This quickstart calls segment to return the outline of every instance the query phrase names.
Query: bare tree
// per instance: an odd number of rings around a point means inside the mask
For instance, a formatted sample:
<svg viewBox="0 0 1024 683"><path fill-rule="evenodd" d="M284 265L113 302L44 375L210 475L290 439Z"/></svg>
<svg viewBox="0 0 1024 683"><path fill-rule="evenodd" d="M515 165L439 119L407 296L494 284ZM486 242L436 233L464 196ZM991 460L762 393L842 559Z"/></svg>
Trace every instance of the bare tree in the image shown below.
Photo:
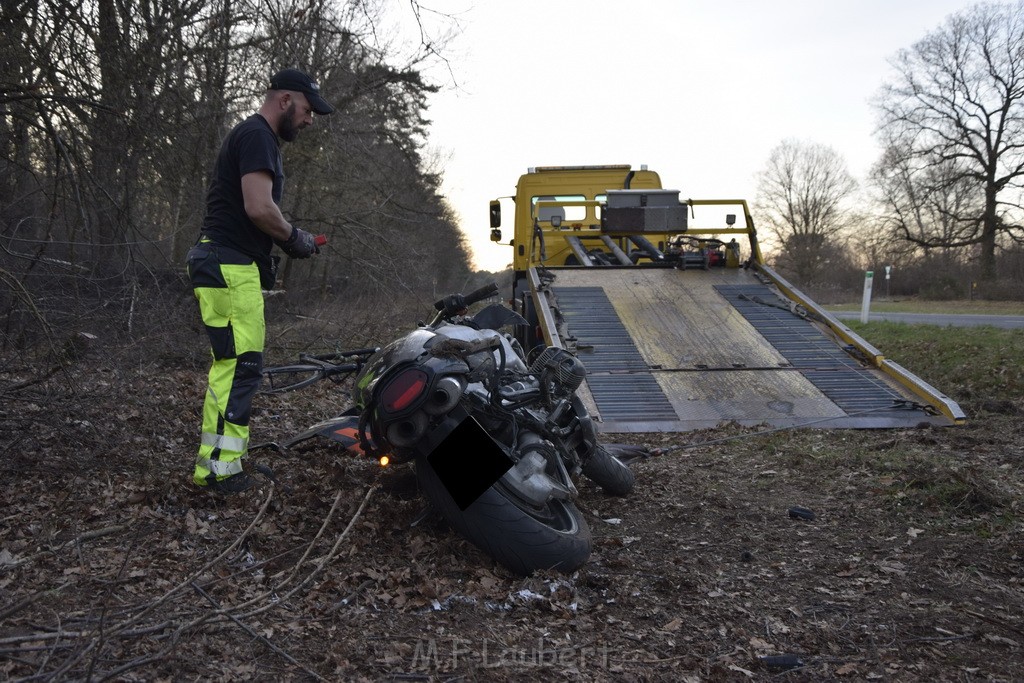
<svg viewBox="0 0 1024 683"><path fill-rule="evenodd" d="M840 244L843 232L851 222L852 216L848 203L858 184L848 171L844 159L833 149L822 144L790 140L784 141L771 152L766 167L759 175L756 207L760 221L776 239L781 252L777 260L802 284L807 285L820 279Z"/></svg>
<svg viewBox="0 0 1024 683"><path fill-rule="evenodd" d="M3 0L0 8L0 270L12 275L0 285L0 335L19 329L29 312L23 296L5 283L16 282L47 317L69 329L100 312L122 323L142 308L140 283L181 286L182 259L201 226L209 175L221 138L259 102L270 74L286 65L314 72L338 111L317 125L320 130L287 147L289 177L283 210L296 222L329 234L330 246L315 263L295 264L285 274L294 298L307 301L309 290L360 286L371 290L428 292L432 286L459 287L469 268L463 238L439 190L440 176L422 161L428 96L437 89L421 73L444 58L446 15L435 15L415 1L410 10L382 0L93 0ZM415 26L401 46L383 24L390 13Z"/></svg>
<svg viewBox="0 0 1024 683"><path fill-rule="evenodd" d="M930 188L924 194L903 192L910 208L933 200L936 192L950 197L972 188L979 198L941 207L941 219L956 229L928 227L926 242L936 247L941 240L948 247L980 246L981 278L990 280L996 277L995 254L1000 237L1020 238L1024 233L1011 217L1018 204L1024 169L1024 0L1009 4L981 4L948 18L945 24L908 49L902 50L891 62L897 73L893 82L884 86L875 104L881 113L880 134L891 158L915 187Z"/></svg>
<svg viewBox="0 0 1024 683"><path fill-rule="evenodd" d="M917 255L937 256L949 265L966 262L962 246L974 244L979 225L977 219L983 212L983 193L976 179L965 173L959 162L949 161L929 166L919 166L920 159L910 150L893 145L888 148L873 169L870 178L880 208L874 238L881 244L886 244L888 253L904 254L910 257Z"/></svg>

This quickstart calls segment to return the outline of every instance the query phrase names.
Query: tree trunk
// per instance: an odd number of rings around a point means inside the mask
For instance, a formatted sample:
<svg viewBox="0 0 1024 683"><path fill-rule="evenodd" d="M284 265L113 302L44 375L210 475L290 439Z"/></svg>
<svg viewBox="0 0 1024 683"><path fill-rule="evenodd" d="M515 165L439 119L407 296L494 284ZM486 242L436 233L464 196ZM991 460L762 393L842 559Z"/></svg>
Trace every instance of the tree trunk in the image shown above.
<svg viewBox="0 0 1024 683"><path fill-rule="evenodd" d="M979 277L983 281L994 281L996 277L995 248L998 229L997 210L997 192L994 183L990 182L986 185L985 196L985 209L983 219L983 232L981 237L979 261L980 269Z"/></svg>
<svg viewBox="0 0 1024 683"><path fill-rule="evenodd" d="M92 147L91 184L95 188L93 242L107 248L120 242L123 235L120 224L120 211L123 195L122 189L123 179L121 164L127 132L124 122L127 90L128 85L121 51L127 38L121 34L117 9L113 0L97 0L99 38L96 47L101 83L99 98L101 106L96 109L90 132ZM111 259L109 251L100 261L118 263L121 259Z"/></svg>

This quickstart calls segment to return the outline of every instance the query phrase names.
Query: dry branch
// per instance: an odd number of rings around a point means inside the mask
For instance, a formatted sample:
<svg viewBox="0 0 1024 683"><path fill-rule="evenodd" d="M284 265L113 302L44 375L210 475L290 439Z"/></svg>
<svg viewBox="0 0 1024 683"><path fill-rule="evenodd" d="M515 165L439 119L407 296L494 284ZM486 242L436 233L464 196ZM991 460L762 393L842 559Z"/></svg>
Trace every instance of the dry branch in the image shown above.
<svg viewBox="0 0 1024 683"><path fill-rule="evenodd" d="M169 590L156 600L144 607L141 612L114 625L109 629L93 638L80 652L51 674L53 678L63 677L69 670L97 647L100 643L113 637L120 637L124 631L137 624L148 614L165 603L173 596L188 586L200 576L228 556L248 536L265 514L273 497L274 489L272 485L262 506L249 525L224 551L208 562L186 579ZM162 653L167 654L176 642L176 638Z"/></svg>
<svg viewBox="0 0 1024 683"><path fill-rule="evenodd" d="M300 663L288 653L276 645L267 638L259 634L229 611L224 611L218 602L195 583L192 584L193 589L213 605L214 608L225 614L236 624L252 637L260 641L291 664L300 668L308 674L318 680L326 680L318 674Z"/></svg>
<svg viewBox="0 0 1024 683"><path fill-rule="evenodd" d="M26 597L7 607L0 610L0 620L5 619L13 615L32 604L41 597L49 595L54 593L58 593L70 584L66 582L55 588L42 591Z"/></svg>

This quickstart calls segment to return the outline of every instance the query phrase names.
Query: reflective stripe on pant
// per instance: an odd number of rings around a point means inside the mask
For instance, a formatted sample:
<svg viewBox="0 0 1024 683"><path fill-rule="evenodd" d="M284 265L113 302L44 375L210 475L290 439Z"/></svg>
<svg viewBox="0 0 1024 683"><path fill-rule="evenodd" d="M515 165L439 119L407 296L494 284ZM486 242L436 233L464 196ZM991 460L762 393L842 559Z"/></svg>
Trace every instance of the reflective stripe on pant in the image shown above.
<svg viewBox="0 0 1024 683"><path fill-rule="evenodd" d="M241 459L247 450L252 399L260 384L265 333L264 308L258 268L254 263L244 264L223 263L215 248L196 247L189 253L188 270L200 308L201 315L210 340L213 357L203 409L202 433L194 473L195 483L202 485L242 472Z"/></svg>

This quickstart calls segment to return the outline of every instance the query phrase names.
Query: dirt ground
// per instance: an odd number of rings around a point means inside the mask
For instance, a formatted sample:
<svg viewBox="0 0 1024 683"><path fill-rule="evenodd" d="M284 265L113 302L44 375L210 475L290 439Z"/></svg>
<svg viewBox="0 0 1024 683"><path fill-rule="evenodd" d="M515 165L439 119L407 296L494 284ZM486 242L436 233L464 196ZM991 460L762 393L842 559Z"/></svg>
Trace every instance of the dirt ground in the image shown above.
<svg viewBox="0 0 1024 683"><path fill-rule="evenodd" d="M584 481L579 501L596 540L591 561L573 575L511 576L425 511L411 469L359 461L328 441L311 441L286 455L260 450L251 460L272 467L279 481L224 500L189 485L204 371L170 362L117 368L79 364L42 382L18 385L32 373L12 362L4 366L0 429L3 433L0 493L0 678L15 680L260 680L475 681L1018 680L1024 677L1024 434L1017 404L974 417L964 427L901 431L800 431L759 435L738 429L626 439L654 447L689 446L636 464L637 488L627 499L609 498ZM340 410L347 395L327 383L299 393L257 399L252 442L280 439ZM789 516L793 505L814 511L813 521Z"/></svg>

